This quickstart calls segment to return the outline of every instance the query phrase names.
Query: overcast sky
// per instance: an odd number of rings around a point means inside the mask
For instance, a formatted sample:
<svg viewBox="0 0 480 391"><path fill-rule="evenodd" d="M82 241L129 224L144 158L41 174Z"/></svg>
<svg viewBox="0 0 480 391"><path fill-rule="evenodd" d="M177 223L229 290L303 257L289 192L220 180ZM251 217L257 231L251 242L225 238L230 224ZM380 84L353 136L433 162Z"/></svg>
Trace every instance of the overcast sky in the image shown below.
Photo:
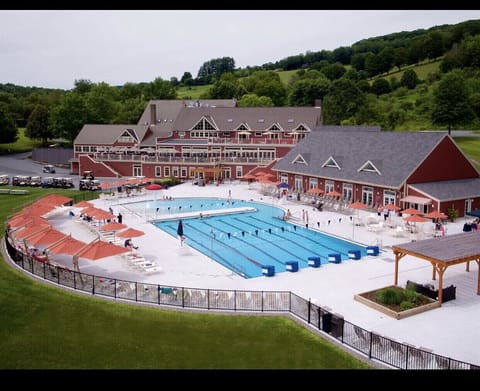
<svg viewBox="0 0 480 391"><path fill-rule="evenodd" d="M264 64L309 51L332 50L341 46L349 46L362 39L403 31L408 31L480 18L480 10L463 11L441 10L390 11L372 10L335 11L331 10L239 10L235 11L209 10L144 10L106 11L0 10L0 83L12 83L17 85L67 89L73 88L75 79L88 79L94 83L105 82L113 86L131 82L149 82L158 77L167 80L174 76L180 79L184 72L190 72L194 78L202 64L212 58L233 57L237 68Z"/></svg>

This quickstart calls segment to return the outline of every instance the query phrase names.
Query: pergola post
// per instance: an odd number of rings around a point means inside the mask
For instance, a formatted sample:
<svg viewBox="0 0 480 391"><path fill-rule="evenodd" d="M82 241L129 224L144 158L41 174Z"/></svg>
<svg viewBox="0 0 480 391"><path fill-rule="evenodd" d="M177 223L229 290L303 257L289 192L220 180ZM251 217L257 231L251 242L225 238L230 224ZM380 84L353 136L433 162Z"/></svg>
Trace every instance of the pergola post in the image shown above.
<svg viewBox="0 0 480 391"><path fill-rule="evenodd" d="M477 274L478 272L477 281L477 295L480 295L480 259L476 259L475 261L477 262L478 271Z"/></svg>
<svg viewBox="0 0 480 391"><path fill-rule="evenodd" d="M439 277L438 292L438 300L440 305L442 304L443 294L443 275L447 267L443 266L439 266L437 265Z"/></svg>

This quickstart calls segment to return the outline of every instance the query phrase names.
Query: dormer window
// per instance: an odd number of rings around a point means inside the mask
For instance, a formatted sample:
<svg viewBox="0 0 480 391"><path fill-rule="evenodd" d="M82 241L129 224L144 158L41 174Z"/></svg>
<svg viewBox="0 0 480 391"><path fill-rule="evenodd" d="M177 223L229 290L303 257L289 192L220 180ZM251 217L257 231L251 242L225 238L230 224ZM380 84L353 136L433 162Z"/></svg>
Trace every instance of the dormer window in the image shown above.
<svg viewBox="0 0 480 391"><path fill-rule="evenodd" d="M381 175L381 173L378 169L371 161L367 161L356 171L361 172L374 172L380 175Z"/></svg>
<svg viewBox="0 0 480 391"><path fill-rule="evenodd" d="M294 164L299 164L308 165L307 161L305 160L301 154L297 155L295 159L291 162Z"/></svg>
<svg viewBox="0 0 480 391"><path fill-rule="evenodd" d="M341 168L340 166L335 159L331 156L322 164L322 167L327 167L336 168L340 170Z"/></svg>

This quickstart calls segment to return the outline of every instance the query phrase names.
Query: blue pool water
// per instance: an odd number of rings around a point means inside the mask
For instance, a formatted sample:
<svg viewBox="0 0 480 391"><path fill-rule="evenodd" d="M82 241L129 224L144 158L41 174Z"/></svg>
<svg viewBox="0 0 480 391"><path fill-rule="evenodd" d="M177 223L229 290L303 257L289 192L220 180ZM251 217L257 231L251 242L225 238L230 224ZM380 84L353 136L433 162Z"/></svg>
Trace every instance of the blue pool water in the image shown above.
<svg viewBox="0 0 480 391"><path fill-rule="evenodd" d="M349 259L348 252L352 250L360 250L361 257L367 255L366 247L335 237L309 229L304 226L282 221L278 217L283 216L283 210L274 206L250 201L215 198L181 198L171 201L158 200L128 204L128 208L139 213L149 211L158 217L167 220L155 221L154 225L177 238L178 218L169 218L169 214L173 214L195 212L193 218L182 217L184 234L189 245L245 278L260 277L266 265L274 266L275 273L286 271L286 262L297 261L299 269L308 267L308 257L320 257L322 264L328 263L328 254L339 253L342 261ZM230 214L223 214L200 218L200 211L204 217L210 210L223 210L227 213L230 208L254 207L256 211Z"/></svg>

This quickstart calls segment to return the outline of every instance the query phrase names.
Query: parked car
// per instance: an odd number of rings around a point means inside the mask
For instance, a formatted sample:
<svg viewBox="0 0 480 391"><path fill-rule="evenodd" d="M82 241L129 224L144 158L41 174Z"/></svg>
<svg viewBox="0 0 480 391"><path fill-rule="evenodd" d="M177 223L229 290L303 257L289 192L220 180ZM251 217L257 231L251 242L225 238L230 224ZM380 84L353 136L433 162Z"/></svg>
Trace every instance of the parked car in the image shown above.
<svg viewBox="0 0 480 391"><path fill-rule="evenodd" d="M1 176L0 174L0 185L8 185L10 181L9 178L10 177L6 174L2 174Z"/></svg>
<svg viewBox="0 0 480 391"><path fill-rule="evenodd" d="M56 171L54 166L52 165L45 165L42 170L43 170L44 173L55 173Z"/></svg>

